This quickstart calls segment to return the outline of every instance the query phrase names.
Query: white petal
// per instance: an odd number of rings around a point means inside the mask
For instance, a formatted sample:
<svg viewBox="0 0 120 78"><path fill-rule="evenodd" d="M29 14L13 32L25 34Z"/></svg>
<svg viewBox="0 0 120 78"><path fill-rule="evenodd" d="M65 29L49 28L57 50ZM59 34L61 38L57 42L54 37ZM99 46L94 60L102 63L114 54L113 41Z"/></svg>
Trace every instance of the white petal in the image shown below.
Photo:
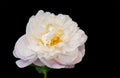
<svg viewBox="0 0 120 78"><path fill-rule="evenodd" d="M44 65L38 58L34 63L35 65L40 66L44 66Z"/></svg>
<svg viewBox="0 0 120 78"><path fill-rule="evenodd" d="M29 19L29 23L28 21L26 29L26 34L29 34L37 38L39 38L41 34L45 31L45 26L46 25L42 24L41 19L36 17L37 16L33 16Z"/></svg>
<svg viewBox="0 0 120 78"><path fill-rule="evenodd" d="M45 11L41 10L37 12L39 13L35 14L37 15L35 16L40 18L44 13L44 12Z"/></svg>
<svg viewBox="0 0 120 78"><path fill-rule="evenodd" d="M71 39L68 43L64 48L66 51L71 51L78 47L79 46L83 45L86 41L87 40L87 36L85 35L84 31L80 30L77 32L76 33Z"/></svg>
<svg viewBox="0 0 120 78"><path fill-rule="evenodd" d="M65 54L59 54L55 59L56 61L64 65L71 65L72 62L77 58L78 50L78 49L73 50L75 51L68 52Z"/></svg>
<svg viewBox="0 0 120 78"><path fill-rule="evenodd" d="M85 45L80 46L78 47L79 51L77 57L72 63L73 64L79 63L82 59L85 54Z"/></svg>
<svg viewBox="0 0 120 78"><path fill-rule="evenodd" d="M28 46L29 44L27 38L26 40L26 35L23 35L23 36L19 38L15 45L14 51L13 54L18 58L20 58L24 60L32 59L36 57L36 53L29 49L28 50Z"/></svg>
<svg viewBox="0 0 120 78"><path fill-rule="evenodd" d="M16 61L17 66L21 68L23 68L33 63L36 59L31 59L33 60L20 60Z"/></svg>
<svg viewBox="0 0 120 78"><path fill-rule="evenodd" d="M76 66L74 65L69 65L65 66L65 68L74 68Z"/></svg>
<svg viewBox="0 0 120 78"><path fill-rule="evenodd" d="M78 49L81 54L82 52L82 56L86 55L85 54L85 44L80 46L79 45Z"/></svg>
<svg viewBox="0 0 120 78"><path fill-rule="evenodd" d="M57 20L58 18L60 22L61 20L61 23L65 24L72 21L72 19L67 15L60 14L58 15L57 16ZM66 26L67 26L67 25L66 24ZM64 27L64 26L63 25L63 27Z"/></svg>
<svg viewBox="0 0 120 78"><path fill-rule="evenodd" d="M31 16L28 23L27 22L26 33L29 34L35 32L33 31L34 29L35 20L35 16Z"/></svg>
<svg viewBox="0 0 120 78"><path fill-rule="evenodd" d="M13 55L17 58L19 58L19 55L18 57L15 51L16 50L13 50Z"/></svg>
<svg viewBox="0 0 120 78"><path fill-rule="evenodd" d="M45 65L51 68L60 69L60 68L64 68L65 66L60 64L53 59L46 59L40 58L41 62Z"/></svg>
<svg viewBox="0 0 120 78"><path fill-rule="evenodd" d="M70 21L64 25L63 26L65 27L61 27L64 29L64 35L62 36L62 40L66 42L67 43L72 42L70 41L78 31L79 30L78 25L77 23L71 20L72 21Z"/></svg>

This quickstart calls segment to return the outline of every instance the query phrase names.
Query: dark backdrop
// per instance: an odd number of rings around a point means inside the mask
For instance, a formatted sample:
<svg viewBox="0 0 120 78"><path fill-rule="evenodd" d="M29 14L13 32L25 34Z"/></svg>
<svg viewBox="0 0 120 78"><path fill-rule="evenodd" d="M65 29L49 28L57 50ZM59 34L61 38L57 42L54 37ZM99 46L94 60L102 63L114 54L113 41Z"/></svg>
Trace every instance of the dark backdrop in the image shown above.
<svg viewBox="0 0 120 78"><path fill-rule="evenodd" d="M120 8L120 2L117 0L112 0L112 8Z"/></svg>
<svg viewBox="0 0 120 78"><path fill-rule="evenodd" d="M103 35L105 35L106 30L104 29L108 26L103 26L104 14L103 9L101 9L99 5L100 5L99 2L94 3L86 1L81 2L77 1L63 1L59 0L59 1L44 0L25 1L19 1L15 0L17 1L6 1L2 3L0 13L0 39L0 78L9 78L7 77L16 78L43 78L43 75L37 73L34 69L35 68L28 67L21 69L16 66L15 62L17 59L13 56L12 52L14 48L14 46L18 38L24 34L25 32L26 25L30 17L38 12L38 10L42 10L51 12L57 14L61 13L70 15L70 16L73 20L77 22L81 29L83 29L88 36L88 39L86 43L86 54L83 59L81 63L77 64L74 69L69 69L51 70L48 74L48 78L104 78L108 77L117 78L119 75L118 70L119 72L119 66L118 62L117 57L113 56L114 55L112 51L108 49L107 48L106 50L107 46L105 43L106 40Z"/></svg>

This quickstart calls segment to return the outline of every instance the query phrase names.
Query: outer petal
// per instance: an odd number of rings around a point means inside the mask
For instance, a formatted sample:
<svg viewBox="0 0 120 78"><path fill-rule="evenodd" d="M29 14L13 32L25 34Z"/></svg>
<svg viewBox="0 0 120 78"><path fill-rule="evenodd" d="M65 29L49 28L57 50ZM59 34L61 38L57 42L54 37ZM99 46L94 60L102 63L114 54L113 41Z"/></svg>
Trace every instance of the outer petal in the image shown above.
<svg viewBox="0 0 120 78"><path fill-rule="evenodd" d="M61 68L65 68L65 66L60 64L53 59L48 59L40 58L41 62L45 65L51 68L60 69Z"/></svg>
<svg viewBox="0 0 120 78"><path fill-rule="evenodd" d="M74 65L69 65L65 66L65 68L74 68L76 66Z"/></svg>
<svg viewBox="0 0 120 78"><path fill-rule="evenodd" d="M61 25L63 29L69 28L69 25L68 24L72 22L72 20L68 15L58 14L56 17L57 21L56 19L56 22Z"/></svg>
<svg viewBox="0 0 120 78"><path fill-rule="evenodd" d="M32 34L34 29L35 20L35 16L31 16L27 24L26 29L26 34Z"/></svg>
<svg viewBox="0 0 120 78"><path fill-rule="evenodd" d="M38 27L38 22L40 22L40 20L37 20L40 19L43 16L44 12L41 10L36 14L36 16L32 16L32 17L30 17L29 21L26 28L26 32L27 34L33 34L35 31L34 30L36 29L36 27ZM36 17L38 17L36 18ZM37 19L37 18L39 18Z"/></svg>
<svg viewBox="0 0 120 78"><path fill-rule="evenodd" d="M41 17L43 16L44 12L43 10L39 10L37 14L36 13L36 17L40 18Z"/></svg>
<svg viewBox="0 0 120 78"><path fill-rule="evenodd" d="M75 51L68 52L65 54L59 54L55 59L55 60L64 65L71 65L72 62L77 58L78 54L78 49L73 50Z"/></svg>
<svg viewBox="0 0 120 78"><path fill-rule="evenodd" d="M26 38L26 35L23 35L23 36L19 38L15 45L14 51L13 52L14 56L23 60L27 60L36 58L36 53L29 49L28 46L29 44Z"/></svg>
<svg viewBox="0 0 120 78"><path fill-rule="evenodd" d="M75 64L80 62L85 54L85 45L80 46L78 47L79 51L77 57L71 64Z"/></svg>
<svg viewBox="0 0 120 78"><path fill-rule="evenodd" d="M36 59L31 59L33 60L20 60L16 61L17 66L21 68L23 68L33 63Z"/></svg>

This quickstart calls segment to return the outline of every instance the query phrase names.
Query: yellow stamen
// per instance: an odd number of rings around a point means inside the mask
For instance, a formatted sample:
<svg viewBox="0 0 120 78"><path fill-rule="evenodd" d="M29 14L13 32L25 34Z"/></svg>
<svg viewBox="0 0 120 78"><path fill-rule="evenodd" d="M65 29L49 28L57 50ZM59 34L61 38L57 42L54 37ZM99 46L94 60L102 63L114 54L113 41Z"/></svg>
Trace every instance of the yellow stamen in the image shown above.
<svg viewBox="0 0 120 78"><path fill-rule="evenodd" d="M44 45L44 43L40 38L40 44Z"/></svg>

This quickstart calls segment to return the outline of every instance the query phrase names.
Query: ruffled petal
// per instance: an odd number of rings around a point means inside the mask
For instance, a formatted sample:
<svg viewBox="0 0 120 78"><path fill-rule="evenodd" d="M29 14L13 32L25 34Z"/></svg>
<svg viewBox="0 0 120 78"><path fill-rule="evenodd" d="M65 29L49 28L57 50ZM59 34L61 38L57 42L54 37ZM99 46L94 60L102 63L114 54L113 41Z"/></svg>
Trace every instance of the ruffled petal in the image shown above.
<svg viewBox="0 0 120 78"><path fill-rule="evenodd" d="M33 59L36 58L36 53L34 52L30 49L28 47L29 44L27 38L26 40L26 35L22 35L24 36L20 37L15 45L15 47L13 53L15 57L25 60Z"/></svg>
<svg viewBox="0 0 120 78"><path fill-rule="evenodd" d="M86 42L87 38L87 37L84 32L85 31L80 30L78 31L77 31L75 35L72 37L68 43L69 44L65 44L67 45L63 48L67 51L72 51L76 48L82 45Z"/></svg>
<svg viewBox="0 0 120 78"><path fill-rule="evenodd" d="M45 32L45 26L46 25L42 24L40 17L33 16L29 19L29 23L28 21L26 29L26 34L31 35L36 38L39 38L42 33Z"/></svg>

